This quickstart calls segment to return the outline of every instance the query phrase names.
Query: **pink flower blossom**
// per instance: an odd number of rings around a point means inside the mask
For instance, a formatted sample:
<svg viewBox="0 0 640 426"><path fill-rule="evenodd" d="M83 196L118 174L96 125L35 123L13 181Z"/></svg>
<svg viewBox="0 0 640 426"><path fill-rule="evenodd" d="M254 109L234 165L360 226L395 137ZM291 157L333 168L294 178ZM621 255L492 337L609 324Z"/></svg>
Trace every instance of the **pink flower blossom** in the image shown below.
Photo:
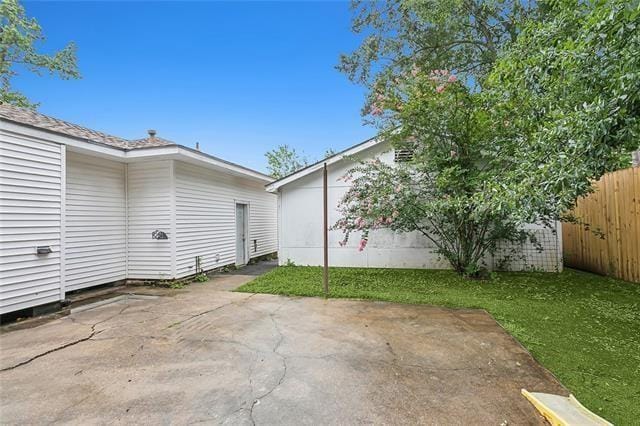
<svg viewBox="0 0 640 426"><path fill-rule="evenodd" d="M457 81L457 77L454 75L450 75L447 81L450 83L453 83Z"/></svg>
<svg viewBox="0 0 640 426"><path fill-rule="evenodd" d="M445 86L443 85L441 85L437 87L436 90L437 93L441 93L445 90Z"/></svg>
<svg viewBox="0 0 640 426"><path fill-rule="evenodd" d="M386 218L386 223L389 224L391 224L393 222L393 218L389 217Z"/></svg>
<svg viewBox="0 0 640 426"><path fill-rule="evenodd" d="M363 251L367 244L367 240L365 239L361 239L359 244L358 251Z"/></svg>

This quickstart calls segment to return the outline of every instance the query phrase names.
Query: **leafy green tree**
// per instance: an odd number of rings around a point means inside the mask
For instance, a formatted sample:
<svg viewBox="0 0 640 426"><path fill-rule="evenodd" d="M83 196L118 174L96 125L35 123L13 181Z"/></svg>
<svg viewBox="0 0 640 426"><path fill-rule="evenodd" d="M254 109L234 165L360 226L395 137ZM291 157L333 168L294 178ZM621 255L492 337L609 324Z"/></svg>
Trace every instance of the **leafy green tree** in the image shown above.
<svg viewBox="0 0 640 426"><path fill-rule="evenodd" d="M471 72L479 86L469 90L470 81L461 84L447 69L432 69L441 57L436 54L425 56L412 40L423 40L417 33L431 34L440 24L444 40L458 35L452 14L443 21L421 20L419 12L389 18L386 14L368 14L372 27L387 31L367 49L362 47L351 58L346 72L372 88L363 112L381 128L381 134L397 149L407 149L414 154L411 163L390 166L377 162L358 165L344 177L353 183L340 205L343 218L333 227L345 231L345 242L354 231L361 234L359 249L365 249L370 231L384 227L403 232L418 231L431 240L456 271L468 276L478 276L485 254L494 252L501 240L518 241L533 237L522 230L524 223L537 222L548 224L562 216L578 197L591 191L590 181L630 160L629 152L638 146L640 105L640 29L638 1L615 0L578 3L560 0L542 4L544 12L530 12L512 32L497 31L509 35L509 43L503 40L493 56L480 57L472 52L440 50L443 60L449 61L449 69ZM378 64L383 52L396 60L386 67ZM399 2L401 12L417 7L411 2ZM373 69L379 70L374 77L368 73ZM501 20L498 15L488 21ZM396 64L406 62L410 68Z"/></svg>
<svg viewBox="0 0 640 426"><path fill-rule="evenodd" d="M573 206L577 198L591 192L591 181L599 178L606 172L630 165L631 153L640 143L640 2L624 0L581 2L560 0L549 3L549 18L544 21L529 21L516 41L502 54L487 81L485 93L494 122L507 123L495 137L495 144L519 165L500 181L494 183L492 190L504 193L503 203L517 207L525 220L541 215L558 219Z"/></svg>
<svg viewBox="0 0 640 426"><path fill-rule="evenodd" d="M293 148L285 144L265 153L265 157L267 158L267 167L270 175L277 179L284 177L308 165L309 163L308 159L304 156L300 154Z"/></svg>
<svg viewBox="0 0 640 426"><path fill-rule="evenodd" d="M436 70L431 72L418 71L408 75L376 95L371 111L383 124L382 137L391 142L395 149L410 153L410 161L390 165L376 160L354 166L343 178L351 185L338 206L342 217L333 227L344 232L345 237L341 244L346 244L351 234L357 232L360 238L359 249L365 249L371 231L384 228L400 232L418 231L433 242L440 254L449 261L455 271L466 276L477 277L483 274L485 255L496 252L500 241L523 242L528 236L510 210L494 208L493 195L487 192L489 182L500 180L506 163L496 156L492 144L492 131L495 125L484 110L481 97L457 80L456 76L445 70Z"/></svg>
<svg viewBox="0 0 640 426"><path fill-rule="evenodd" d="M324 153L324 158L327 158L332 156L336 154L337 152L332 148L327 148Z"/></svg>
<svg viewBox="0 0 640 426"><path fill-rule="evenodd" d="M375 123L396 150L408 150L414 156L410 162L391 166L378 162L358 165L344 177L353 183L340 205L343 218L333 228L345 231L344 245L353 232L360 232L360 250L366 246L370 231L381 228L402 232L418 231L428 238L459 273L469 276L479 276L486 255L496 251L499 241L522 241L528 237L508 209L494 208L493 195L487 192L487 182L498 179L508 158L496 157L490 130L495 126L484 111L483 99L477 94L503 46L515 41L520 31L520 23L529 17L543 15L536 3L525 1L498 1L464 0L445 2L433 0L422 1L396 0L388 2L354 1L353 31L366 35L362 43L352 54L342 56L338 68L354 81L371 89L362 112L369 121Z"/></svg>
<svg viewBox="0 0 640 426"><path fill-rule="evenodd" d="M7 103L27 108L35 108L37 104L32 103L22 94L14 90L11 85L11 79L18 74L18 69L22 68L40 75L43 71L58 76L63 79L79 78L76 62L76 47L72 42L61 50L51 55L38 53L35 46L37 42L45 40L40 26L34 18L28 18L22 5L16 0L1 0L0 5L0 102Z"/></svg>
<svg viewBox="0 0 640 426"><path fill-rule="evenodd" d="M299 153L293 148L285 144L265 153L267 160L269 174L275 178L278 179L293 173L307 166L312 162L305 156ZM327 148L324 153L323 158L327 158L336 154L336 152L331 148Z"/></svg>
<svg viewBox="0 0 640 426"><path fill-rule="evenodd" d="M500 49L507 43L515 41L519 32L519 24L529 17L541 15L541 10L535 2L523 0L506 1L488 0L391 0L382 2L363 0L354 0L351 5L354 12L352 32L363 35L363 41L355 51L341 56L338 69L343 72L353 81L373 89L378 83L391 81L411 71L416 65L424 69L451 69L469 83L481 82L491 69Z"/></svg>

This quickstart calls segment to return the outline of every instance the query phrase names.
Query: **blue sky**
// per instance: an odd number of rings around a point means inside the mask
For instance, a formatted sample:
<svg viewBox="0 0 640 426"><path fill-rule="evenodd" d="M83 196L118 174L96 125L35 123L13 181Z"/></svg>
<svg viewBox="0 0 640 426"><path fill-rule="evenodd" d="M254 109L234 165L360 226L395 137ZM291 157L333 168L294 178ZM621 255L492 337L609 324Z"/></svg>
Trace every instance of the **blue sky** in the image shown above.
<svg viewBox="0 0 640 426"><path fill-rule="evenodd" d="M47 76L39 77L23 73L14 81L15 87L40 104L40 112L126 138L146 137L146 129L155 128L160 136L192 147L197 141L206 152L260 170L266 170L264 152L280 144L288 144L312 157L319 157L327 148L342 149L375 135L375 129L363 126L360 113L365 91L334 69L340 53L352 51L360 39L350 32L351 10L346 2L24 2L26 13L39 21L47 38L40 50L53 51L74 40L78 47L78 62L83 79L66 81Z"/></svg>

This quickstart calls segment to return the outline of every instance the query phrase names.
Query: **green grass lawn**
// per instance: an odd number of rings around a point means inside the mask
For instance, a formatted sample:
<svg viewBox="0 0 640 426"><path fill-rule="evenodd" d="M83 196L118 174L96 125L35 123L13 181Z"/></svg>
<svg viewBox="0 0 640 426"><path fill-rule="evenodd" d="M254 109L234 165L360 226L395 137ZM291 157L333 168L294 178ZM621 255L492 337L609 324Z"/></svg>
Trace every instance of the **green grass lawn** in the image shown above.
<svg viewBox="0 0 640 426"><path fill-rule="evenodd" d="M540 273L499 273L490 281L467 281L450 271L343 268L331 268L330 297L368 299L442 306L486 309L506 329L513 335L584 404L596 413L617 424L638 424L640 420L640 285L572 270L568 270L560 274ZM322 270L318 267L280 267L241 287L237 291L303 296L322 296Z"/></svg>

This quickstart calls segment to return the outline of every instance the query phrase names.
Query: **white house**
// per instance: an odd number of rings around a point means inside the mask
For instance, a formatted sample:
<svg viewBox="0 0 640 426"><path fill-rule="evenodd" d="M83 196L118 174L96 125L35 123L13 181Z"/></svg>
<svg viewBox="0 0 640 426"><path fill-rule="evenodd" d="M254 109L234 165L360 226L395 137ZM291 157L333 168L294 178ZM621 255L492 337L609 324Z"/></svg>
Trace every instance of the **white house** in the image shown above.
<svg viewBox="0 0 640 426"><path fill-rule="evenodd" d="M264 185L271 181L269 176L161 138L151 131L146 139L127 140L88 129L31 111L0 104L0 314L64 300L66 292L127 279L178 279L195 273L231 264L242 265L252 258L277 252L277 197L264 191Z"/></svg>
<svg viewBox="0 0 640 426"><path fill-rule="evenodd" d="M322 176L323 163L327 164L328 178L329 225L336 223L339 218L337 207L339 201L350 185L338 179L354 166L354 161L378 158L382 161L390 164L395 161L395 155L389 144L377 139L371 139L267 185L267 190L278 194L279 260L281 264L292 262L298 265L323 265L323 185ZM329 231L329 265L334 266L346 266L396 268L427 268L432 269L449 268L448 263L437 254L432 243L419 233L397 233L387 230L378 230L371 233L366 249L359 253L357 249L359 239L355 234L345 247L340 247L339 242L343 237L342 231ZM510 264L509 268L515 270L531 270L558 271L562 269L561 224L557 223L555 231L541 226L529 225L545 248L541 253L530 243L515 248L519 253L518 259ZM486 259L487 266L494 268L498 259L515 247L503 246L494 258Z"/></svg>

